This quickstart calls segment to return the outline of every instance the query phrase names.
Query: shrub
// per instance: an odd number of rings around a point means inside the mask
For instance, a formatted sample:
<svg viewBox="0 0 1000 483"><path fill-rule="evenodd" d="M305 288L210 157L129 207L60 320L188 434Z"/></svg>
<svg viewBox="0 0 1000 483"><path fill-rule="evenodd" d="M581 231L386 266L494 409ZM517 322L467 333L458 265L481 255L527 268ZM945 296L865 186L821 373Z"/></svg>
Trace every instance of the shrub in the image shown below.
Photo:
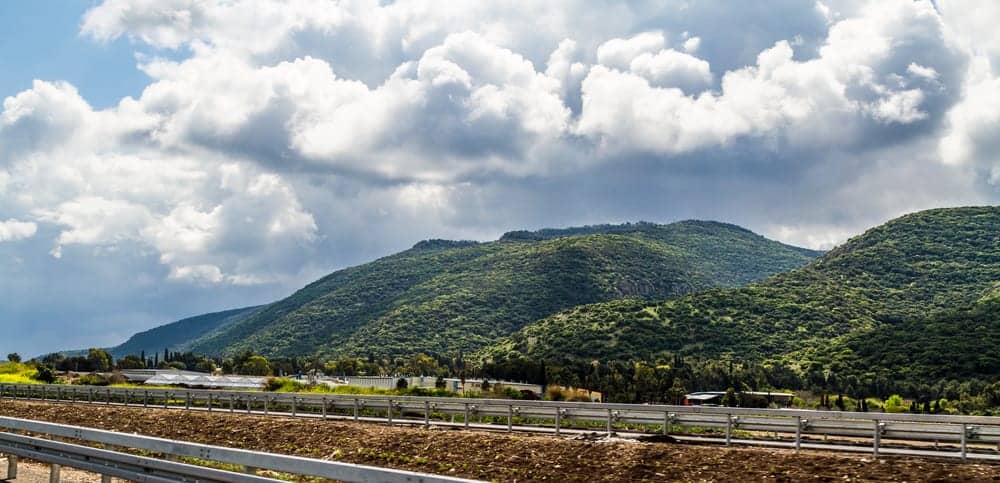
<svg viewBox="0 0 1000 483"><path fill-rule="evenodd" d="M562 388L555 385L551 385L547 387L545 392L544 399L550 401L564 401L566 397L564 392Z"/></svg>
<svg viewBox="0 0 1000 483"><path fill-rule="evenodd" d="M53 369L49 366L43 364L39 364L37 368L37 373L33 378L41 382L49 384L55 383L57 379L56 375Z"/></svg>
<svg viewBox="0 0 1000 483"><path fill-rule="evenodd" d="M87 374L80 377L74 382L79 385L98 386L107 386L112 383L106 378L96 373Z"/></svg>
<svg viewBox="0 0 1000 483"><path fill-rule="evenodd" d="M884 406L885 412L892 413L900 413L906 411L907 408L901 396L897 394L893 394L886 401Z"/></svg>

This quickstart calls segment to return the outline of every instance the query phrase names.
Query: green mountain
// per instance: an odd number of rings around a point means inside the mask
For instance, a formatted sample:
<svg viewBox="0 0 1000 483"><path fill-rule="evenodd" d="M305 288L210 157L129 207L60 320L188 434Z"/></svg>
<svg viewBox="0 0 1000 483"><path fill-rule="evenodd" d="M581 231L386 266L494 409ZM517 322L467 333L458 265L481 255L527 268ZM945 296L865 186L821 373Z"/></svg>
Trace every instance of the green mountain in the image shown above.
<svg viewBox="0 0 1000 483"><path fill-rule="evenodd" d="M738 286L806 264L820 253L774 242L737 226L715 222L687 221L664 225L644 223L508 233L498 240L486 243L433 240L421 242L409 250L368 263L332 273L280 301L241 315L237 319L177 344L202 354L230 354L249 349L271 356L395 355L421 352L442 354L473 351L488 345L534 321L577 305L626 298L660 300L715 287Z"/></svg>
<svg viewBox="0 0 1000 483"><path fill-rule="evenodd" d="M167 347L172 351L186 351L191 349L190 345L193 341L238 322L258 310L261 307L249 307L201 315L185 319L132 335L126 342L107 350L117 359L131 354L138 354L144 352L150 355L161 352ZM80 355L73 353L64 353L68 355ZM87 351L82 351L84 356Z"/></svg>
<svg viewBox="0 0 1000 483"><path fill-rule="evenodd" d="M990 295L1000 275L1000 207L975 207L924 211L899 218L852 239L804 267L744 287L711 290L659 302L630 299L578 306L531 324L481 352L479 357L495 361L528 359L553 361L664 360L677 355L704 358L726 357L749 361L776 360L809 377L829 378L831 374L847 374L860 379L892 376L929 378L965 374L998 374L1000 360L986 351L1000 329L995 296Z"/></svg>

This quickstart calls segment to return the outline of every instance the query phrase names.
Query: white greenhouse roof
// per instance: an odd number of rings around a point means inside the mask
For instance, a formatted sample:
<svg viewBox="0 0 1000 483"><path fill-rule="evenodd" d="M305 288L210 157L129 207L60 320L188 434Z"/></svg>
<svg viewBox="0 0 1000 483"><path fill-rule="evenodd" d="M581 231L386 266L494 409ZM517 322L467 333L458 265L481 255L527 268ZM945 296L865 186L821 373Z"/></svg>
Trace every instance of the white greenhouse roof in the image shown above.
<svg viewBox="0 0 1000 483"><path fill-rule="evenodd" d="M261 388L267 379L263 377L241 376L222 376L200 375L178 374L157 374L144 382L148 385L180 385L221 388Z"/></svg>

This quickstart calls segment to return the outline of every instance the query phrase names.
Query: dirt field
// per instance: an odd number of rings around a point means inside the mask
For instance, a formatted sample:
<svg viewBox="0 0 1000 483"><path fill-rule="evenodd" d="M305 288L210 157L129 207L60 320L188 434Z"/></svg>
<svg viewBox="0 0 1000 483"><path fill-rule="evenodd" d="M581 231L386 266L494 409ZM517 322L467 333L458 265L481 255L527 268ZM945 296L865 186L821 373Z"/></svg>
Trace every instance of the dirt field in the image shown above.
<svg viewBox="0 0 1000 483"><path fill-rule="evenodd" d="M1000 481L1000 466L897 457L879 458L821 452L747 448L725 448L663 443L581 441L549 436L399 427L336 421L320 421L272 417L129 408L90 407L2 400L0 404L0 415L26 418L217 445L497 481L883 481Z"/></svg>

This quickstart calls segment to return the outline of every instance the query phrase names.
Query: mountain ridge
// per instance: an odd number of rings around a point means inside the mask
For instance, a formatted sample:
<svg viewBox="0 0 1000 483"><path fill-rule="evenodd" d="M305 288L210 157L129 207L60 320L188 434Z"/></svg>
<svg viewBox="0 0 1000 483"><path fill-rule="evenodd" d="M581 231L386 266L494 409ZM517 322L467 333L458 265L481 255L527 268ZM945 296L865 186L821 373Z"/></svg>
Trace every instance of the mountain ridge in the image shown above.
<svg viewBox="0 0 1000 483"><path fill-rule="evenodd" d="M686 220L662 225L647 222L511 232L492 242L459 241L435 239L419 241L410 249L363 264L338 270L271 304L241 310L236 319L218 320L193 337L177 338L173 347L216 356L251 349L272 356L390 355L411 352L471 352L531 322L569 307L585 303L629 297L649 299L667 298L717 286L736 286L807 263L821 253L772 241L736 225L711 221ZM161 327L184 330L183 321Z"/></svg>
<svg viewBox="0 0 1000 483"><path fill-rule="evenodd" d="M1000 273L1000 207L964 207L929 210L908 214L871 229L851 239L803 267L739 288L712 289L663 301L618 300L575 307L528 325L478 354L485 360L527 359L552 361L623 360L662 360L676 355L699 357L736 357L742 360L777 361L805 374L849 373L863 379L867 370L864 364L849 364L855 350L867 350L867 365L876 367L879 351L893 352L896 365L906 360L900 342L920 337L922 328L937 324L939 336L956 346L980 347L963 334L950 334L942 321L954 316L981 321L993 310ZM986 365L1000 371L1000 363ZM864 344L874 338L882 344Z"/></svg>

